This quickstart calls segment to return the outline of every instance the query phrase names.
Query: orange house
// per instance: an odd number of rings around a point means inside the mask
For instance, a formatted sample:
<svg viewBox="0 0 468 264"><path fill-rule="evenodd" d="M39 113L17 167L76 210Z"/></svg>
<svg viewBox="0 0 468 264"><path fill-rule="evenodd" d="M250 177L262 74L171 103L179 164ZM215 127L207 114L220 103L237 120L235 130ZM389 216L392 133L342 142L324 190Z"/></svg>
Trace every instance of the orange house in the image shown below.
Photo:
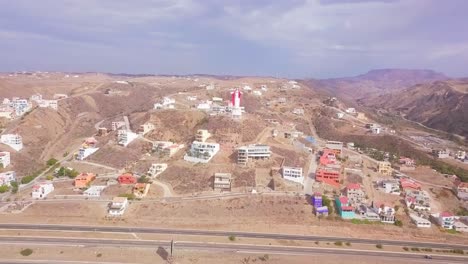
<svg viewBox="0 0 468 264"><path fill-rule="evenodd" d="M80 173L75 179L75 180L74 184L76 188L84 188L88 186L96 177L97 176L93 173Z"/></svg>

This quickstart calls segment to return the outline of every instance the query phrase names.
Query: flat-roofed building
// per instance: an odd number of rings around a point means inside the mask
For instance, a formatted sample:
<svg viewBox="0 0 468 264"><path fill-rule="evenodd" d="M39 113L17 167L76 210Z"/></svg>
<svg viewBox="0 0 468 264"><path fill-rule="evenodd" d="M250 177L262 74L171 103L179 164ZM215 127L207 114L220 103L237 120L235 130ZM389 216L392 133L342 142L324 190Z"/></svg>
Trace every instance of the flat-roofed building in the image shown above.
<svg viewBox="0 0 468 264"><path fill-rule="evenodd" d="M327 149L329 149L333 151L336 155L340 155L342 151L343 147L343 142L335 141L327 141L325 147Z"/></svg>
<svg viewBox="0 0 468 264"><path fill-rule="evenodd" d="M285 166L283 167L282 168L282 175L284 179L298 183L303 184L304 180L302 167L289 167Z"/></svg>
<svg viewBox="0 0 468 264"><path fill-rule="evenodd" d="M246 165L249 160L254 159L269 159L271 155L270 147L267 145L255 144L251 144L251 145L239 147L237 150L238 151L237 156L237 160L238 164L245 165Z"/></svg>
<svg viewBox="0 0 468 264"><path fill-rule="evenodd" d="M231 191L231 187L232 175L229 173L215 173L214 176L214 190L223 191Z"/></svg>

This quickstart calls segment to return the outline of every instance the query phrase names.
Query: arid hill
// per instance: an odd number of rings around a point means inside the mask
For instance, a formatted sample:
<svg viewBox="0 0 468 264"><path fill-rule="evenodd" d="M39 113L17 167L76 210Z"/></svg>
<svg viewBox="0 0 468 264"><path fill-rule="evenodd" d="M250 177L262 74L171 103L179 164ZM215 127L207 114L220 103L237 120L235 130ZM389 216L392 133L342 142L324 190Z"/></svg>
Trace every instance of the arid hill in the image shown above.
<svg viewBox="0 0 468 264"><path fill-rule="evenodd" d="M418 84L448 79L445 75L429 70L387 69L380 69L376 70L372 70L364 74L353 77L338 78L319 80L307 80L308 83L318 88L328 91L338 97L342 97L348 99L356 99L388 93L393 91L402 90Z"/></svg>
<svg viewBox="0 0 468 264"><path fill-rule="evenodd" d="M359 103L365 106L375 108L384 109L393 113L400 114L406 118L413 121L419 122L429 127L465 136L468 136L468 80L461 80L439 81L432 83L417 85L407 89L375 97L359 100Z"/></svg>

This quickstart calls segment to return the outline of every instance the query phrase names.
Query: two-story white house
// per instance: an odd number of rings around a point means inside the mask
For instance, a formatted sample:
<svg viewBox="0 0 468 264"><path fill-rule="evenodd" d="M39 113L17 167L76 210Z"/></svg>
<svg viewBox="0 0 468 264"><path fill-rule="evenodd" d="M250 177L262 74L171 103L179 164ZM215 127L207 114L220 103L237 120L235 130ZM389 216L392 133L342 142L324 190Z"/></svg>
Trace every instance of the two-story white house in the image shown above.
<svg viewBox="0 0 468 264"><path fill-rule="evenodd" d="M35 199L42 199L46 198L48 194L52 192L54 190L54 186L52 182L48 181L44 181L46 182L40 182L36 184L32 187L32 198Z"/></svg>

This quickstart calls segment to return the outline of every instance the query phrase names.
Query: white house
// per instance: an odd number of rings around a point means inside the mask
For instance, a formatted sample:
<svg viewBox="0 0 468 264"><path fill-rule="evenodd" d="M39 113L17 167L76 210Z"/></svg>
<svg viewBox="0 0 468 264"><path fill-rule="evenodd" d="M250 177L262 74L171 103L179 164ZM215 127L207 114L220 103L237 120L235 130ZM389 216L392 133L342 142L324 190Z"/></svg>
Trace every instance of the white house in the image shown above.
<svg viewBox="0 0 468 264"><path fill-rule="evenodd" d="M128 130L118 130L118 134L117 136L118 140L118 144L125 147L138 137L138 135Z"/></svg>
<svg viewBox="0 0 468 264"><path fill-rule="evenodd" d="M111 123L111 127L112 131L115 131L125 126L127 124L123 121L116 121Z"/></svg>
<svg viewBox="0 0 468 264"><path fill-rule="evenodd" d="M347 113L352 114L356 114L356 112L355 108L348 108L344 111Z"/></svg>
<svg viewBox="0 0 468 264"><path fill-rule="evenodd" d="M253 159L266 159L270 158L271 154L270 147L267 145L255 144L251 144L251 145L239 147L237 150L238 151L237 156L237 160L238 164L245 165L247 164L248 160Z"/></svg>
<svg viewBox="0 0 468 264"><path fill-rule="evenodd" d="M282 167L282 175L284 179L298 183L303 184L304 180L302 167Z"/></svg>
<svg viewBox="0 0 468 264"><path fill-rule="evenodd" d="M168 97L164 97L161 101L162 102L156 103L154 105L154 109L173 109L174 107L175 101L176 100Z"/></svg>
<svg viewBox="0 0 468 264"><path fill-rule="evenodd" d="M109 216L113 216L114 217L123 215L128 206L128 201L127 197L114 197L108 211Z"/></svg>
<svg viewBox="0 0 468 264"><path fill-rule="evenodd" d="M296 108L291 112L297 115L304 115L304 109L300 108Z"/></svg>
<svg viewBox="0 0 468 264"><path fill-rule="evenodd" d="M0 164L1 164L3 168L5 168L10 165L10 152L6 152L6 151L4 152L0 152Z"/></svg>
<svg viewBox="0 0 468 264"><path fill-rule="evenodd" d="M431 226L431 222L429 220L412 213L409 215L413 223L419 228L430 228Z"/></svg>
<svg viewBox="0 0 468 264"><path fill-rule="evenodd" d="M148 122L144 123L146 124L141 125L138 131L138 134L143 136L144 135L151 131L155 129L155 127L152 123Z"/></svg>
<svg viewBox="0 0 468 264"><path fill-rule="evenodd" d="M15 97L10 101L10 107L11 107L15 110L16 116L21 116L25 113L31 109L31 105L28 101L27 99L22 99Z"/></svg>
<svg viewBox="0 0 468 264"><path fill-rule="evenodd" d="M220 148L219 144L217 143L208 143L204 142L194 141L191 146L191 148L184 157L184 160L191 162L199 163L207 163L219 152Z"/></svg>
<svg viewBox="0 0 468 264"><path fill-rule="evenodd" d="M40 182L36 184L32 187L32 198L35 199L41 199L46 198L48 194L52 192L54 189L54 185L49 181L43 181L45 182Z"/></svg>
<svg viewBox="0 0 468 264"><path fill-rule="evenodd" d="M262 94L262 92L258 90L254 90L253 93L253 94L257 96L261 96Z"/></svg>
<svg viewBox="0 0 468 264"><path fill-rule="evenodd" d="M83 160L87 158L89 156L96 152L100 148L92 147L81 147L78 152L77 156L76 157L77 160Z"/></svg>
<svg viewBox="0 0 468 264"><path fill-rule="evenodd" d="M38 106L42 108L50 108L54 110L57 110L58 108L58 101L56 100L43 100L45 99L37 101L38 102Z"/></svg>
<svg viewBox="0 0 468 264"><path fill-rule="evenodd" d="M154 177L158 176L160 174L166 170L168 166L166 163L153 163L149 169L147 173L149 176Z"/></svg>
<svg viewBox="0 0 468 264"><path fill-rule="evenodd" d="M372 133L375 134L380 134L381 132L381 128L379 127L373 127L371 130Z"/></svg>
<svg viewBox="0 0 468 264"><path fill-rule="evenodd" d="M198 104L197 108L198 110L202 110L207 111L211 109L211 103L212 102L209 101L205 102Z"/></svg>
<svg viewBox="0 0 468 264"><path fill-rule="evenodd" d="M439 225L445 229L453 229L455 222L455 216L452 214L448 212L441 212L443 213L433 214L432 215L436 220Z"/></svg>
<svg viewBox="0 0 468 264"><path fill-rule="evenodd" d="M11 147L12 148L17 151L20 151L23 147L22 138L20 135L16 134L4 134L6 135L1 135L0 140L0 142Z"/></svg>
<svg viewBox="0 0 468 264"><path fill-rule="evenodd" d="M90 187L86 190L83 193L84 196L93 197L99 197L101 196L101 192L108 186L106 185L95 185L97 186L92 186Z"/></svg>
<svg viewBox="0 0 468 264"><path fill-rule="evenodd" d="M338 119L342 119L344 117L344 113L342 112L337 112L337 117Z"/></svg>
<svg viewBox="0 0 468 264"><path fill-rule="evenodd" d="M383 190L386 193L398 195L400 195L400 185L398 181L396 180L383 180L381 183Z"/></svg>
<svg viewBox="0 0 468 264"><path fill-rule="evenodd" d="M1 173L0 174L0 186L5 185L10 186L11 184L11 182L16 181L16 173L13 171L9 171Z"/></svg>

